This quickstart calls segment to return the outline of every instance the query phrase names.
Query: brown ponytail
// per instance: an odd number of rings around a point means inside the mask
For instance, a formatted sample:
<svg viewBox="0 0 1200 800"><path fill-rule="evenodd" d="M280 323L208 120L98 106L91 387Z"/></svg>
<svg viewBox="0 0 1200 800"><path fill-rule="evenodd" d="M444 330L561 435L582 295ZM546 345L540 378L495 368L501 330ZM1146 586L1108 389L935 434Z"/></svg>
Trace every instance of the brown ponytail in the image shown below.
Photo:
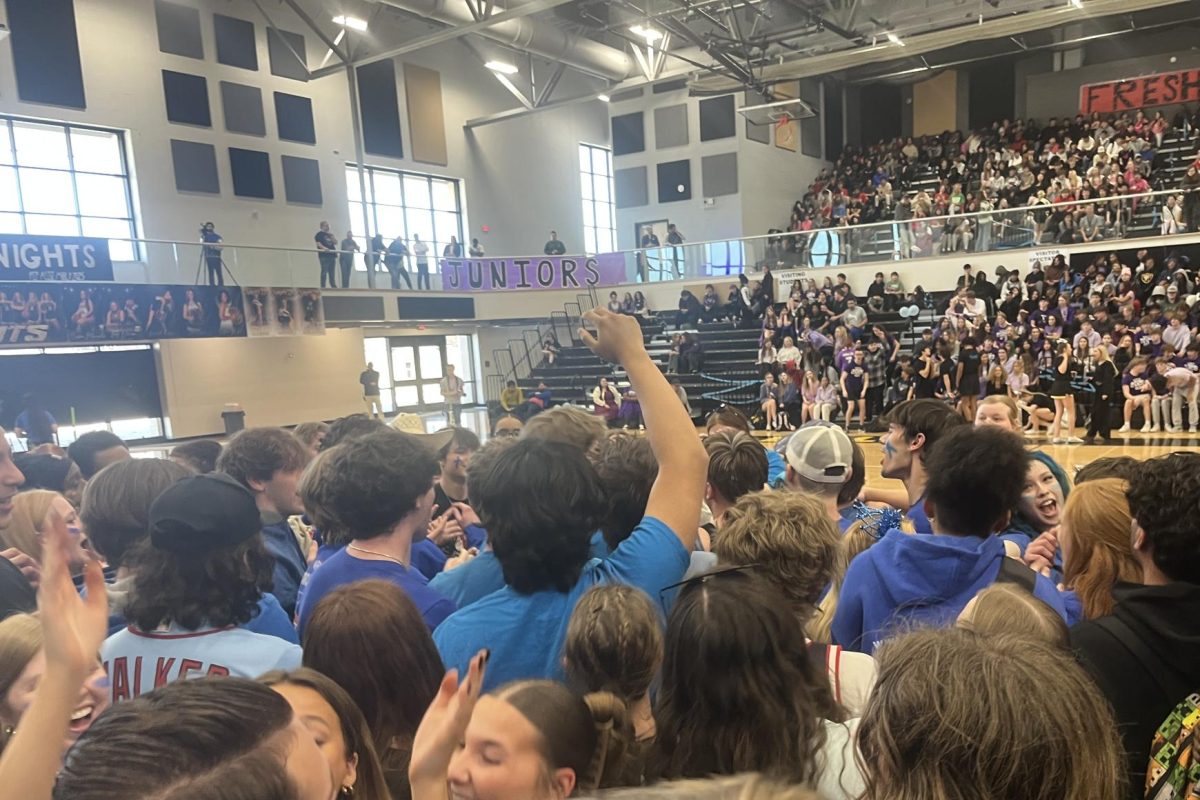
<svg viewBox="0 0 1200 800"><path fill-rule="evenodd" d="M596 742L586 774L579 776L578 782L581 789L591 790L640 784L641 780L641 763L633 763L629 757L635 741L632 717L626 704L617 696L608 692L596 692L584 696L583 700L591 713L596 735Z"/></svg>

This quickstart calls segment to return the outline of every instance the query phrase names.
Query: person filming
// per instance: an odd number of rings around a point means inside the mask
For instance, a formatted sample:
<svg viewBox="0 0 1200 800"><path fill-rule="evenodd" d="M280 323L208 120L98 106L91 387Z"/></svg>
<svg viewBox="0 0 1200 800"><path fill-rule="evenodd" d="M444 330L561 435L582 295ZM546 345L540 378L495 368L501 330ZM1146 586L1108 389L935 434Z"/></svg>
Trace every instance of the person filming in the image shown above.
<svg viewBox="0 0 1200 800"><path fill-rule="evenodd" d="M217 286L224 286L222 251L222 237L217 233L213 222L209 221L203 223L200 229L200 240L203 244L202 256L207 269L208 285Z"/></svg>

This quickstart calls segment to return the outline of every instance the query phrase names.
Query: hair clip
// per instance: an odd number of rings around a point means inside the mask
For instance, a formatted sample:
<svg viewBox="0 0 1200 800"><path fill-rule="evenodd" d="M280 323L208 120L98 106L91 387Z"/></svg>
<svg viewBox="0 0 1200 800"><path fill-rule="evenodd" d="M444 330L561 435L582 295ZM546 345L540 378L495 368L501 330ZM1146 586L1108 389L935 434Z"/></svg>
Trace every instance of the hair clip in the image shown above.
<svg viewBox="0 0 1200 800"><path fill-rule="evenodd" d="M879 540L888 530L899 528L902 521L902 514L897 510L889 506L882 508L872 508L856 500L851 509L856 521L861 523L860 529L874 539Z"/></svg>

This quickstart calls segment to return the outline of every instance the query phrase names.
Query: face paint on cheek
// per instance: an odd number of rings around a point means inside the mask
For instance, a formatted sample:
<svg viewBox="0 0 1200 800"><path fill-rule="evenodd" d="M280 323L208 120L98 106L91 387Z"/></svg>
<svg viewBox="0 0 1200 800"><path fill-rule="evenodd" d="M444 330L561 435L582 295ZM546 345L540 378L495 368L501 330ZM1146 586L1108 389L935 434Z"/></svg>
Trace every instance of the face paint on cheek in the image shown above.
<svg viewBox="0 0 1200 800"><path fill-rule="evenodd" d="M889 439L885 439L882 444L883 452L886 458L890 458L894 455L896 451Z"/></svg>

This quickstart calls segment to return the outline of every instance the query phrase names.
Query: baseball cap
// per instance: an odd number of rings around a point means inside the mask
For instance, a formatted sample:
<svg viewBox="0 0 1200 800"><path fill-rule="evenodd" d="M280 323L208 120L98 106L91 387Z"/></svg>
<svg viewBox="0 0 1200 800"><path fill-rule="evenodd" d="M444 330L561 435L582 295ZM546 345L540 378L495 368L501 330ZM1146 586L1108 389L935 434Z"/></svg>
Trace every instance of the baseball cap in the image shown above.
<svg viewBox="0 0 1200 800"><path fill-rule="evenodd" d="M423 419L418 414L408 413L400 413L393 419L391 426L398 431L420 438L425 445L435 451L439 450L451 441L454 435L454 428L447 428L431 433L426 432Z"/></svg>
<svg viewBox="0 0 1200 800"><path fill-rule="evenodd" d="M179 554L199 554L240 544L261 531L261 518L253 494L228 475L214 473L184 478L167 488L152 504L149 513L150 540L155 548Z"/></svg>
<svg viewBox="0 0 1200 800"><path fill-rule="evenodd" d="M848 479L852 466L853 446L847 434L841 429L831 424L819 421L806 424L789 437L785 455L786 461L797 474L817 483L842 484Z"/></svg>

